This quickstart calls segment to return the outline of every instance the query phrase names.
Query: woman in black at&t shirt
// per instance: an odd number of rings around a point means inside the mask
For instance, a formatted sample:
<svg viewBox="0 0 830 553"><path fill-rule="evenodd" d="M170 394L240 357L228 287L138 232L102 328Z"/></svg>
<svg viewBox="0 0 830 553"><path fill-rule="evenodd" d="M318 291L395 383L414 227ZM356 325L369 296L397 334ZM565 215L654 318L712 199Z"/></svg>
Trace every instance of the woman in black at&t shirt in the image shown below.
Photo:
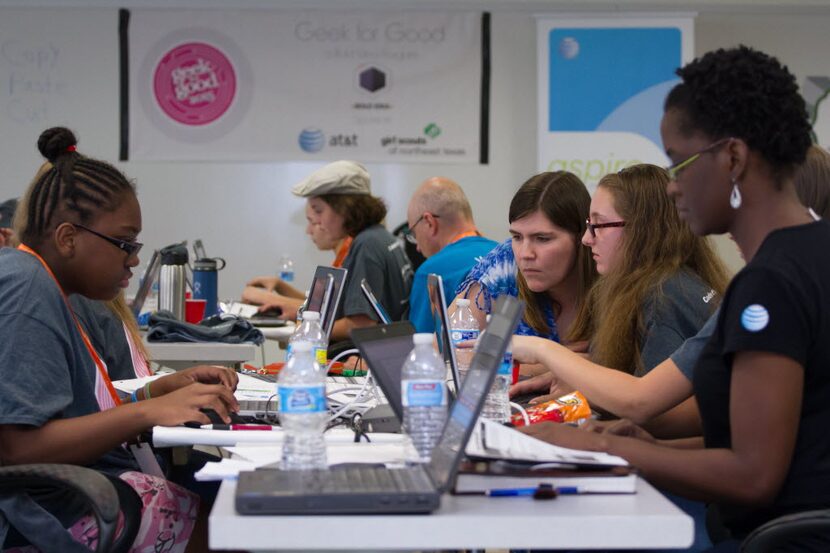
<svg viewBox="0 0 830 553"><path fill-rule="evenodd" d="M796 167L803 162L810 144L810 128L804 103L792 74L772 57L745 47L710 52L677 71L682 80L667 96L661 130L664 147L673 164L669 170L674 180L667 186L679 212L697 235L731 233L748 264L734 279L724 297L715 333L695 367L693 383L703 425L703 438L661 444L642 432L633 437L591 433L552 424L530 426L528 432L563 446L608 451L628 459L650 481L664 489L718 505L723 523L734 538L718 543L712 551L737 551L741 540L756 527L773 518L790 513L830 507L830 255L830 223L815 220L798 199L791 180ZM830 551L828 536L801 536L786 551ZM524 352L514 350L514 356L521 360Z"/></svg>

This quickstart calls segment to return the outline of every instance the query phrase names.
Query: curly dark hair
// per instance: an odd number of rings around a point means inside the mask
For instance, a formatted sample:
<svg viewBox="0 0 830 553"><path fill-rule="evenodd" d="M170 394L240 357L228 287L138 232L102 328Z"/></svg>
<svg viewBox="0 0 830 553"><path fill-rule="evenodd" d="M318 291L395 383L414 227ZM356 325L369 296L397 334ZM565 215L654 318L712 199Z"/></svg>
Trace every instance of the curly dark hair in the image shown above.
<svg viewBox="0 0 830 553"><path fill-rule="evenodd" d="M790 178L799 164L804 162L811 140L811 127L806 107L793 74L775 58L757 50L742 45L736 48L713 50L676 71L683 81L671 90L665 101L664 110L677 109L681 114L681 132L686 135L699 131L714 139L733 137L743 139L750 148L760 153L770 165L778 179Z"/></svg>
<svg viewBox="0 0 830 553"><path fill-rule="evenodd" d="M387 209L384 201L380 198L365 194L325 194L318 197L328 204L338 214L344 219L343 226L345 231L349 236L354 237L366 228L381 223L386 215Z"/></svg>

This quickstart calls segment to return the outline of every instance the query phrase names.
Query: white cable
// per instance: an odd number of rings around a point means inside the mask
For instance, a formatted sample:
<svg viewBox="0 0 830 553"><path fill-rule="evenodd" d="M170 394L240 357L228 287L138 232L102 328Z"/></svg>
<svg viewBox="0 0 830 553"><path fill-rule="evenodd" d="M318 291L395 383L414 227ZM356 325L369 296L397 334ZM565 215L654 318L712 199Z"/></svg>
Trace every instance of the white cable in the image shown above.
<svg viewBox="0 0 830 553"><path fill-rule="evenodd" d="M523 421L526 426L530 425L530 421L526 411L522 406L513 402L509 402L510 406L516 410L521 414Z"/></svg>
<svg viewBox="0 0 830 553"><path fill-rule="evenodd" d="M359 355L359 350L355 348L345 350L339 354L329 361L326 367L327 371L328 372L333 364L340 359L348 355L357 354Z"/></svg>
<svg viewBox="0 0 830 553"><path fill-rule="evenodd" d="M339 409L332 414L329 418L329 422L333 421L340 417L344 413L348 411L353 405L357 403L361 400L363 395L370 383L371 383L372 379L367 375L366 379L365 379L363 384L360 388L358 394L352 400L345 404Z"/></svg>

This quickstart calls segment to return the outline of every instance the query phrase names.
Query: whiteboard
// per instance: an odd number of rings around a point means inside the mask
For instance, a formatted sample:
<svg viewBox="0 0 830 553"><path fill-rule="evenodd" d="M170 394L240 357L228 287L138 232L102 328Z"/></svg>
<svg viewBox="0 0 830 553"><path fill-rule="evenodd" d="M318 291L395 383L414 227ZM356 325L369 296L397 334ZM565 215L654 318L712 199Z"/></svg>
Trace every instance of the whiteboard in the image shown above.
<svg viewBox="0 0 830 553"><path fill-rule="evenodd" d="M0 201L21 195L43 160L36 147L38 135L48 127L62 125L75 131L80 141L79 150L104 159L117 160L118 112L118 13L117 9L0 8L0 165L3 169L0 181Z"/></svg>

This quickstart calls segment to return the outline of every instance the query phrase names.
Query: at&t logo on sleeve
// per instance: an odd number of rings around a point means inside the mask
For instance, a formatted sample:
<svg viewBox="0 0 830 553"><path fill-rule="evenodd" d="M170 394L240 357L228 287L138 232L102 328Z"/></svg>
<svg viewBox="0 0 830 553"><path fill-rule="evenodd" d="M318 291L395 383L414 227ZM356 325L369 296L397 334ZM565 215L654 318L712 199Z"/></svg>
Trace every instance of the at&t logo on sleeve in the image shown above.
<svg viewBox="0 0 830 553"><path fill-rule="evenodd" d="M746 307L741 314L741 323L744 329L750 332L758 332L762 330L768 325L770 318L768 310L763 305L757 304L753 304Z"/></svg>

